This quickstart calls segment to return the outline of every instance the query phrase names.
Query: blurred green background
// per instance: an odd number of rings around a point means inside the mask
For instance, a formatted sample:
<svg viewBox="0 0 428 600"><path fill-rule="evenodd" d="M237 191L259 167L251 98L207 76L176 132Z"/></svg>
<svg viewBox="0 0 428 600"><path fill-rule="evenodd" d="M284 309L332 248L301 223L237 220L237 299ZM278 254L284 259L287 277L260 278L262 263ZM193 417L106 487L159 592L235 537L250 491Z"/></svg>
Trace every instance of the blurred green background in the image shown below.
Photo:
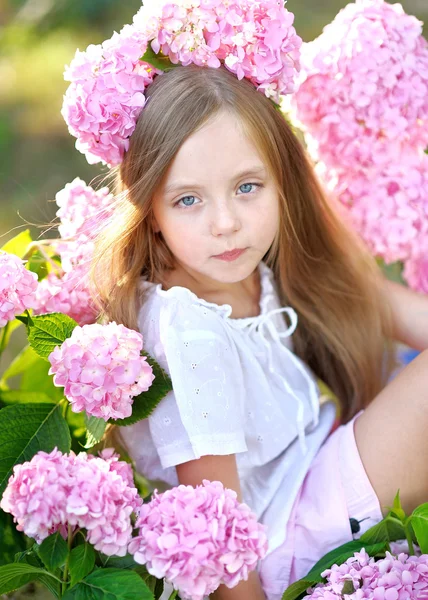
<svg viewBox="0 0 428 600"><path fill-rule="evenodd" d="M62 96L68 84L63 79L64 65L69 64L77 48L83 50L91 43L100 43L130 20L141 5L141 0L128 0L124 3L117 0L0 0L0 246L29 224L35 238L44 230L37 228L51 222L57 209L54 200L56 192L78 175L89 183L107 171L105 167L89 166L83 156L74 149L74 139L69 134L60 113ZM296 29L306 42L313 39L347 2L342 0L289 0L287 8L296 14ZM406 12L428 22L428 0L403 0L402 4Z"/></svg>

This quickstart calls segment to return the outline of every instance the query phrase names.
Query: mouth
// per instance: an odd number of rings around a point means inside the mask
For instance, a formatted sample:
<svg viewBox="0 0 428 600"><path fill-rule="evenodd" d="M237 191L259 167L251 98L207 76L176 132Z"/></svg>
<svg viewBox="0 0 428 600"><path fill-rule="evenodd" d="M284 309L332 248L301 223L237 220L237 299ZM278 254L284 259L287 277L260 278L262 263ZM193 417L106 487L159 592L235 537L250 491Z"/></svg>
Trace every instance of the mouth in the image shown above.
<svg viewBox="0 0 428 600"><path fill-rule="evenodd" d="M235 260L241 256L246 250L246 248L242 248L244 249L237 249L225 252L225 253L219 255L215 255L214 258L221 259L219 260L231 261Z"/></svg>

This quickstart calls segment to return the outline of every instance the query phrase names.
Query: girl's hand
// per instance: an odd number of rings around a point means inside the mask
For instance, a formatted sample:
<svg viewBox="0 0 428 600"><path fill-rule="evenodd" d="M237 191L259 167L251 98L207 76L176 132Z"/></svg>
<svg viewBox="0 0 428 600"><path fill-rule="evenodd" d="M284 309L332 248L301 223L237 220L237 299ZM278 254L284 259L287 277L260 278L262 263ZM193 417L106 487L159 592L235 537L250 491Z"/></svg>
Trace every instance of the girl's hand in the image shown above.
<svg viewBox="0 0 428 600"><path fill-rule="evenodd" d="M394 339L414 349L422 351L428 348L428 296L413 291L399 284L385 280L384 285L385 298L391 309L393 321Z"/></svg>
<svg viewBox="0 0 428 600"><path fill-rule="evenodd" d="M242 497L236 463L235 455L227 455L223 456L205 456L198 459L181 464L176 467L178 477L180 484L195 486L201 484L204 479L212 481L219 481L227 488L234 490L238 495L239 502L242 502ZM231 590L224 585L222 585L209 597L213 600L266 600L257 572L251 572L247 581L242 581Z"/></svg>

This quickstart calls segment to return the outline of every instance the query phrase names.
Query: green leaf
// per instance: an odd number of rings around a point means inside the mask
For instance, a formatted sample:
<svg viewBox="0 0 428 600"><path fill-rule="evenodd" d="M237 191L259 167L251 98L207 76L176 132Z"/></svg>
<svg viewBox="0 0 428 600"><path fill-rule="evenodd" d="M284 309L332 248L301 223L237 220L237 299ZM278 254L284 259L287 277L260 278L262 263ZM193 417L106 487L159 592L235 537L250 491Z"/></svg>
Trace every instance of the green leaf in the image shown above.
<svg viewBox="0 0 428 600"><path fill-rule="evenodd" d="M417 507L413 512L410 517L410 522L412 526L414 532L416 536L417 542L423 554L428 553L428 502Z"/></svg>
<svg viewBox="0 0 428 600"><path fill-rule="evenodd" d="M86 542L78 546L73 549L70 554L69 568L71 577L71 581L70 586L73 586L84 578L93 570L95 563L95 552L92 546Z"/></svg>
<svg viewBox="0 0 428 600"><path fill-rule="evenodd" d="M132 571L110 568L105 569L98 569L94 571L66 592L62 600L134 600L137 598L140 600L155 600L153 595L139 575Z"/></svg>
<svg viewBox="0 0 428 600"><path fill-rule="evenodd" d="M402 507L400 497L400 491L398 490L396 495L394 499L393 505L390 509L393 514L403 523L405 522L406 518L406 514Z"/></svg>
<svg viewBox="0 0 428 600"><path fill-rule="evenodd" d="M18 404L5 407L0 410L0 495L2 494L6 486L14 465L28 461L39 451L51 452L55 447L65 453L69 452L71 442L69 428L61 413L61 406L53 404Z"/></svg>
<svg viewBox="0 0 428 600"><path fill-rule="evenodd" d="M28 326L32 324L33 322L32 318L28 311L27 310L27 314L23 315L20 315L16 316L17 321L18 320L28 327Z"/></svg>
<svg viewBox="0 0 428 600"><path fill-rule="evenodd" d="M365 543L360 540L353 540L355 541L348 542L328 553L317 562L304 579L311 581L319 582L323 581L321 574L335 564L339 565L343 564L346 560L354 555L354 553L360 551L363 547L370 556L375 556L386 550L388 546L387 542L382 542L374 544L369 544Z"/></svg>
<svg viewBox="0 0 428 600"><path fill-rule="evenodd" d="M358 540L366 544L374 544L382 542L390 542L405 539L406 536L404 527L400 520L390 514L383 520L366 531Z"/></svg>
<svg viewBox="0 0 428 600"><path fill-rule="evenodd" d="M115 424L119 426L125 426L133 424L148 417L153 411L159 403L172 389L172 382L167 374L154 359L144 352L142 354L147 357L147 362L151 365L155 378L149 390L135 397L133 403L131 416L124 419L109 419L109 423Z"/></svg>
<svg viewBox="0 0 428 600"><path fill-rule="evenodd" d="M12 334L17 328L21 326L21 322L17 319L13 319L15 320L8 322L6 327L4 328L0 328L0 332L1 346L4 349L9 343Z"/></svg>
<svg viewBox="0 0 428 600"><path fill-rule="evenodd" d="M44 568L43 564L35 550L36 544L34 544L31 548L25 551L17 553L14 558L14 562L26 563L37 568Z"/></svg>
<svg viewBox="0 0 428 600"><path fill-rule="evenodd" d="M312 581L305 578L300 580L299 580L294 583L287 588L282 597L282 600L295 600L299 598L303 595L306 595L306 591L310 588L314 587L317 582Z"/></svg>
<svg viewBox="0 0 428 600"><path fill-rule="evenodd" d="M32 581L40 578L40 576L49 576L48 572L44 570L25 563L13 563L1 566L0 567L0 594L5 594L13 591Z"/></svg>
<svg viewBox="0 0 428 600"><path fill-rule="evenodd" d="M22 259L27 253L28 247L33 241L30 234L30 230L25 230L7 242L1 249L11 254L14 254L18 256Z"/></svg>
<svg viewBox="0 0 428 600"><path fill-rule="evenodd" d="M113 556L108 556L103 554L99 552L98 556L100 564L104 567L114 568L121 569L133 569L143 566L136 562L131 554L127 554L127 555L123 557Z"/></svg>
<svg viewBox="0 0 428 600"><path fill-rule="evenodd" d="M92 447L96 444L101 440L106 428L107 422L103 419L92 416L88 416L85 412L85 422L87 430L86 435L86 442L84 446L87 449Z"/></svg>
<svg viewBox="0 0 428 600"><path fill-rule="evenodd" d="M32 392L17 390L11 390L1 391L0 389L0 401L7 405L21 403L52 403L52 400L47 394L39 392Z"/></svg>
<svg viewBox="0 0 428 600"><path fill-rule="evenodd" d="M12 515L0 509L0 565L8 564L14 561L17 551L25 551L27 547L26 538L22 532L17 531Z"/></svg>
<svg viewBox="0 0 428 600"><path fill-rule="evenodd" d="M30 346L26 346L16 357L4 373L2 380L6 381L11 378L21 374L30 367L36 362L40 360L34 351Z"/></svg>
<svg viewBox="0 0 428 600"><path fill-rule="evenodd" d="M146 51L143 56L140 60L148 63L155 68L164 71L168 71L180 66L180 64L175 64L170 61L169 57L165 56L161 53L156 54L153 50L150 44L148 44Z"/></svg>
<svg viewBox="0 0 428 600"><path fill-rule="evenodd" d="M41 358L31 349L34 355L35 359L26 370L22 373L20 384L20 389L23 391L31 391L35 390L46 394L55 402L60 401L64 396L64 391L62 387L58 387L54 385L52 376L48 374L50 367L50 363L47 361Z"/></svg>
<svg viewBox="0 0 428 600"><path fill-rule="evenodd" d="M35 250L31 255L28 260L28 269L33 272L37 274L39 282L45 278L48 274L49 269L46 260L42 254L39 250Z"/></svg>
<svg viewBox="0 0 428 600"><path fill-rule="evenodd" d="M347 595L353 594L356 591L353 583L351 580L346 580L343 585L343 587L341 593L342 596L346 594Z"/></svg>
<svg viewBox="0 0 428 600"><path fill-rule="evenodd" d="M68 547L66 542L59 532L56 532L45 539L40 545L37 550L38 554L45 566L50 571L54 571L55 569L64 565L68 555Z"/></svg>
<svg viewBox="0 0 428 600"><path fill-rule="evenodd" d="M36 316L32 318L33 322L28 325L29 331L28 337L30 345L39 356L47 360L50 353L54 350L56 346L60 346L66 339L70 337L77 324L73 319L61 313L49 313L51 314Z"/></svg>

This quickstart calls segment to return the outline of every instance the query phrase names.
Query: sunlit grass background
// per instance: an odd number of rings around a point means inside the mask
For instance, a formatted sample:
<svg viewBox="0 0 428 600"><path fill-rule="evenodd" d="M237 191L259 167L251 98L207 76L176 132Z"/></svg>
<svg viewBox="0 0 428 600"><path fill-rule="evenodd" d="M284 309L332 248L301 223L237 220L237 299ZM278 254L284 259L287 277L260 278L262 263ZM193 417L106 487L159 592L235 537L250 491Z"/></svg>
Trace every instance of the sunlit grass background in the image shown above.
<svg viewBox="0 0 428 600"><path fill-rule="evenodd" d="M30 222L34 238L40 233L36 226L49 223L54 216L56 207L53 201L55 194L67 183L78 176L89 182L107 170L96 166L89 166L83 156L74 149L74 139L69 134L60 113L62 96L68 84L63 81L64 65L70 63L76 48L85 49L89 43L100 43L130 20L141 5L141 0L127 0L123 3L116 0L0 0L0 246ZM342 0L289 0L287 8L296 14L296 29L306 42L313 39L347 2ZM428 21L428 0L404 0L402 4L406 12Z"/></svg>

